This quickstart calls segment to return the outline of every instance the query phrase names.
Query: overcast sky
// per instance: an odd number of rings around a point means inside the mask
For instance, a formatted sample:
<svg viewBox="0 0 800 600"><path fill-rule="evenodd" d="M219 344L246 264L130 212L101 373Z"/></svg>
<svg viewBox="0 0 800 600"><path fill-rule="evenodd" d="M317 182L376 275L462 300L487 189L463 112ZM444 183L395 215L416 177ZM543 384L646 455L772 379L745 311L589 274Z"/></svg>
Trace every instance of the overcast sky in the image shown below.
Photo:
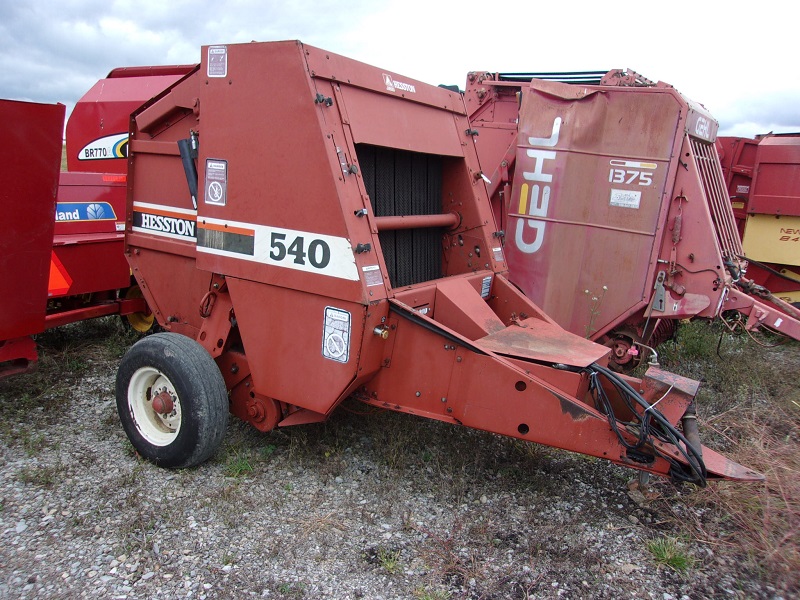
<svg viewBox="0 0 800 600"><path fill-rule="evenodd" d="M800 132L800 70L797 66L797 23L792 2L771 0L749 1L642 2L625 0L541 2L537 0L476 1L396 0L301 0L294 2L243 0L0 0L0 98L65 103L68 111L86 90L116 66L199 63L201 44L296 39L430 84L457 84L463 89L468 70L515 71L601 70L630 67L650 79L669 82L687 96L705 105L720 122L721 134L749 136L765 132Z"/></svg>

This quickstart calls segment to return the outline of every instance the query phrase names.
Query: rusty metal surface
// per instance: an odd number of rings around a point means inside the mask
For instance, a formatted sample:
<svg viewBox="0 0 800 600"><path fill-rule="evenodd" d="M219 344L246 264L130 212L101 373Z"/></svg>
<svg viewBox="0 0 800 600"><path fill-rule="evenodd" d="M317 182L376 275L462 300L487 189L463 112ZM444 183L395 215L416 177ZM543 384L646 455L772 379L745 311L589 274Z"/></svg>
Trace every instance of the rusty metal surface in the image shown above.
<svg viewBox="0 0 800 600"><path fill-rule="evenodd" d="M480 339L477 343L479 347L495 353L511 355L537 361L583 367L598 361L608 354L608 349L569 333L560 327L535 319L525 319L514 325Z"/></svg>
<svg viewBox="0 0 800 600"><path fill-rule="evenodd" d="M647 102L642 102L642 91L622 88L576 96L568 103L553 98L553 89L577 92L573 87L553 82L536 83L523 90L518 154L512 195L508 209L507 256L512 280L559 323L574 333L591 336L622 320L628 311L650 300L653 255L660 243L662 214L680 104L670 94L647 94ZM642 133L633 138L630 131Z"/></svg>
<svg viewBox="0 0 800 600"><path fill-rule="evenodd" d="M768 136L759 142L753 172L754 173L750 201L748 209L749 214L768 214L786 216L800 216L800 154L800 135Z"/></svg>
<svg viewBox="0 0 800 600"><path fill-rule="evenodd" d="M614 361L620 369L636 364L625 352L635 341L649 342L659 320L716 316L734 306L726 299L744 265L741 244L716 148L721 148L727 166L744 178L747 145L733 146L726 140L714 146L718 124L706 110L664 83L639 82L638 75L620 87L609 72L610 85L568 85L557 81L533 79L530 83L497 80L496 73L469 73L465 97L473 128L493 140L508 129L509 113L517 110L519 125L515 143L505 151L497 141L476 145L484 170L492 173L491 198L504 232L510 279L557 322L573 333L614 346Z"/></svg>

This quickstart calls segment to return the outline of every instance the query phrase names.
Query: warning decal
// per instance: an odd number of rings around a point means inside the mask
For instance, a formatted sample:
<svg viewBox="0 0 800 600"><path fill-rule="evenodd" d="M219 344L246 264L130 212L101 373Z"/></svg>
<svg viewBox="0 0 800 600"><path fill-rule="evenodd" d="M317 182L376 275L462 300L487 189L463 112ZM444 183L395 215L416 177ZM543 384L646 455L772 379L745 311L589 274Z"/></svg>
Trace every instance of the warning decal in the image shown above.
<svg viewBox="0 0 800 600"><path fill-rule="evenodd" d="M325 312L323 337L322 346L322 353L325 358L343 363L347 363L349 359L350 331L351 331L351 316L349 312L332 307L326 307Z"/></svg>
<svg viewBox="0 0 800 600"><path fill-rule="evenodd" d="M380 271L379 265L371 265L362 267L362 271L364 276L364 280L365 284L369 287L383 284L383 277Z"/></svg>
<svg viewBox="0 0 800 600"><path fill-rule="evenodd" d="M227 161L216 159L206 159L205 178L205 203L221 206L225 206L227 201Z"/></svg>
<svg viewBox="0 0 800 600"><path fill-rule="evenodd" d="M227 46L208 46L208 53L207 76L210 77L227 77Z"/></svg>
<svg viewBox="0 0 800 600"><path fill-rule="evenodd" d="M59 296L67 294L73 281L69 274L53 250L51 254L48 289L48 297Z"/></svg>

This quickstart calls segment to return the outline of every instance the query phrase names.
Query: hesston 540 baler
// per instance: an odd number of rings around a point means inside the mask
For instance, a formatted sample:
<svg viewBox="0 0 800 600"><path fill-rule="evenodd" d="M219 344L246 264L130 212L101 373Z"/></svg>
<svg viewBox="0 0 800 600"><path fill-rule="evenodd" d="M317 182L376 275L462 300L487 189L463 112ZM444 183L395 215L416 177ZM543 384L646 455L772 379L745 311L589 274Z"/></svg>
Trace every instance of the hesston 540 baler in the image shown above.
<svg viewBox="0 0 800 600"><path fill-rule="evenodd" d="M260 429L322 421L348 396L381 408L414 414L587 454L639 469L701 484L708 478L759 480L761 476L700 445L692 406L698 383L652 368L642 380L618 376L606 368L608 349L564 331L510 284L461 96L296 42L205 46L200 67L133 113L131 127L126 255L148 303L165 331L137 342L122 359L117 378L117 402L122 424L139 453L165 468L195 465L211 456L221 441L229 411Z"/></svg>

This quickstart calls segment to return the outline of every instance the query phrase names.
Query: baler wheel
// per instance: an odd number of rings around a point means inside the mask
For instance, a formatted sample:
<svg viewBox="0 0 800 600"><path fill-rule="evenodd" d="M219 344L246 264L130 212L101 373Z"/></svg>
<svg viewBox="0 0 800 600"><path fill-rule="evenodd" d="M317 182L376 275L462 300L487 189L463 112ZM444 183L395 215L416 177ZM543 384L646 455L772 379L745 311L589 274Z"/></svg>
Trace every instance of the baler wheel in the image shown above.
<svg viewBox="0 0 800 600"><path fill-rule="evenodd" d="M138 453L148 460L162 467L181 468L196 466L211 457L221 444L227 425L229 412L227 392L224 380L214 360L203 347L194 340L176 333L157 333L135 343L122 359L117 373L116 388L117 409L125 432Z"/></svg>

